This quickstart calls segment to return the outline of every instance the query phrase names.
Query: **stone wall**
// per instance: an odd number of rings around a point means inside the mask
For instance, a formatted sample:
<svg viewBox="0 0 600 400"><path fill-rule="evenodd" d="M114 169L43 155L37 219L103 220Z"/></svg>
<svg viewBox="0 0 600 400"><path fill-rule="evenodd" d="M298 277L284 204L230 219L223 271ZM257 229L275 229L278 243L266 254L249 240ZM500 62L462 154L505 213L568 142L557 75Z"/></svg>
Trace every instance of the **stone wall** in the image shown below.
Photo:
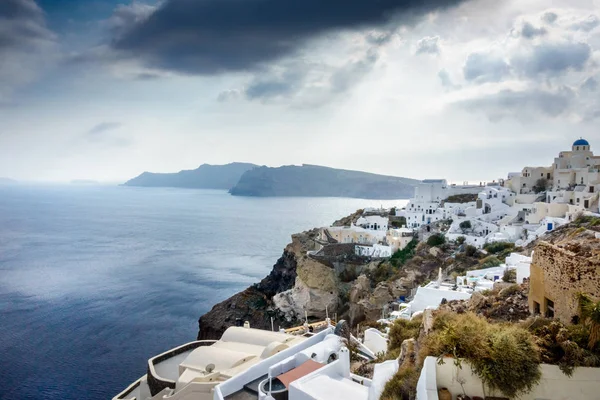
<svg viewBox="0 0 600 400"><path fill-rule="evenodd" d="M565 323L573 323L573 318L579 314L577 295L581 293L585 293L596 299L600 299L600 260L596 257L583 257L576 253L546 242L540 242L535 249L531 266L529 306L531 312L536 311L535 303L539 304L539 311L543 316L548 310L548 299L554 303L554 316Z"/></svg>

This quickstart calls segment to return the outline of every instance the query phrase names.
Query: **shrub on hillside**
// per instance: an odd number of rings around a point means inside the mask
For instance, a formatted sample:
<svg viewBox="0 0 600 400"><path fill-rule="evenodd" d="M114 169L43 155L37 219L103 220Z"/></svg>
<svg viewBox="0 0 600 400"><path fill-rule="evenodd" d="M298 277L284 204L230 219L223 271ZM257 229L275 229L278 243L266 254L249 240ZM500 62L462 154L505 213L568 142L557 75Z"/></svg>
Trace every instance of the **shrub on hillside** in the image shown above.
<svg viewBox="0 0 600 400"><path fill-rule="evenodd" d="M539 381L541 374L539 365L540 357L533 335L526 330L514 325L491 324L486 320L471 313L459 314L448 312L439 312L435 319L433 332L426 337L421 348L420 358L430 355L440 357L451 355L456 360L463 359L470 364L474 372L488 389L497 390L512 398L531 391Z"/></svg>
<svg viewBox="0 0 600 400"><path fill-rule="evenodd" d="M489 268L501 265L502 263L496 256L492 255L486 257L480 261L480 264L482 268Z"/></svg>
<svg viewBox="0 0 600 400"><path fill-rule="evenodd" d="M492 243L488 243L483 246L484 250L491 254L494 254L502 252L506 250L511 249L511 250L515 248L515 244L514 243L506 242L496 242Z"/></svg>
<svg viewBox="0 0 600 400"><path fill-rule="evenodd" d="M406 247L394 253L390 259L391 264L396 267L403 265L409 260L413 258L415 254L415 250L417 246L418 241L414 239L408 243Z"/></svg>
<svg viewBox="0 0 600 400"><path fill-rule="evenodd" d="M415 318L411 320L399 319L395 320L393 324L390 329L389 335L388 352L400 349L401 345L404 340L417 337L419 332L420 326L423 318Z"/></svg>
<svg viewBox="0 0 600 400"><path fill-rule="evenodd" d="M565 325L561 321L539 317L533 317L521 323L521 326L528 330L535 335L537 345L540 350L542 362L550 364L558 365L562 372L569 376L571 376L575 368L580 366L589 367L600 367L600 345L596 345L593 349L588 349L590 334L588 327L583 324L573 325Z"/></svg>
<svg viewBox="0 0 600 400"><path fill-rule="evenodd" d="M504 282L512 283L516 283L516 277L517 279L516 270L514 269L510 269L506 268L505 270L502 278Z"/></svg>
<svg viewBox="0 0 600 400"><path fill-rule="evenodd" d="M469 257L471 257L475 256L477 252L477 248L476 247L471 245L467 245L465 248L465 255Z"/></svg>
<svg viewBox="0 0 600 400"><path fill-rule="evenodd" d="M467 239L463 236L460 236L456 238L456 242L458 245L462 245L466 240Z"/></svg>
<svg viewBox="0 0 600 400"><path fill-rule="evenodd" d="M445 243L445 237L441 234L432 234L427 240L427 245L434 247L439 246Z"/></svg>

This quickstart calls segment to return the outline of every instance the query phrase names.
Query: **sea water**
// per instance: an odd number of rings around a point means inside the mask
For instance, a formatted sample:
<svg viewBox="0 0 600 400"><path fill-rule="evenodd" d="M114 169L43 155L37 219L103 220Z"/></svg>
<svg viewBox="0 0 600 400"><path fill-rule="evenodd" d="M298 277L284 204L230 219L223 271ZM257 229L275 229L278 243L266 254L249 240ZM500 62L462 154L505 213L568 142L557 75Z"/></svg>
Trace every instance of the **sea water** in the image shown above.
<svg viewBox="0 0 600 400"><path fill-rule="evenodd" d="M109 399L146 372L146 362L149 357L196 338L198 317L223 300L266 276L293 233L324 225L364 207L403 206L407 201L382 201L339 198L255 198L230 196L224 191L106 186L41 186L0 186L0 385L0 399Z"/></svg>

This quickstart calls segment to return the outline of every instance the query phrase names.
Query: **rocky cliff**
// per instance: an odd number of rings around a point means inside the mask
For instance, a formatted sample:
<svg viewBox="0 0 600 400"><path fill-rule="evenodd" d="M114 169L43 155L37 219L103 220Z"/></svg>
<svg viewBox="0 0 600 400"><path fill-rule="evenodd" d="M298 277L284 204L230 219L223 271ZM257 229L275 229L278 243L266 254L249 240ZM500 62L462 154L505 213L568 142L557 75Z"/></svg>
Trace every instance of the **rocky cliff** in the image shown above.
<svg viewBox="0 0 600 400"><path fill-rule="evenodd" d="M396 199L409 198L413 195L414 187L419 181L413 179L380 175L365 172L345 170L305 164L301 166L284 166L276 168L264 167L255 168L244 173L237 184L230 191L231 195L268 197L275 196L308 196L343 197L377 199Z"/></svg>
<svg viewBox="0 0 600 400"><path fill-rule="evenodd" d="M342 247L348 254L341 254L335 248L319 257L309 256L306 252L320 249L323 242L320 228L293 235L291 243L286 246L282 256L274 266L270 274L260 282L216 305L199 319L199 339L219 338L227 327L248 321L252 327L270 329L272 316L275 328L295 326L303 322L305 313L311 321L325 319L327 309L329 316L347 319L352 326L365 320L370 321L380 318L383 307L401 296L406 296L418 285L437 276L440 266L447 275L467 261L472 265L477 265L477 254L470 258L464 255L448 256L458 250L450 244L441 247L431 247L424 243L411 247L402 257L389 260L374 260L354 256L352 245L342 244L330 245ZM349 222L357 218L358 212L335 223Z"/></svg>

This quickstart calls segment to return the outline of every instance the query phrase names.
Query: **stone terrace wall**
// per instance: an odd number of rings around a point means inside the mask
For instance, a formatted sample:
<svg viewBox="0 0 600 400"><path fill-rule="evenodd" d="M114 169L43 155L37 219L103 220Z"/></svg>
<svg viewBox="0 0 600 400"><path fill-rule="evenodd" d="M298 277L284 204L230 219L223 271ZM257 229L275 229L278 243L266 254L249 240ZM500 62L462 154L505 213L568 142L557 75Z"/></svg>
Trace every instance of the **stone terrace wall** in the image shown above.
<svg viewBox="0 0 600 400"><path fill-rule="evenodd" d="M582 292L600 300L600 259L580 257L576 253L546 242L540 242L535 250L531 266L530 309L534 300L543 305L544 297L554 301L555 317L566 323L570 323L573 316L578 315L578 307L577 294Z"/></svg>

